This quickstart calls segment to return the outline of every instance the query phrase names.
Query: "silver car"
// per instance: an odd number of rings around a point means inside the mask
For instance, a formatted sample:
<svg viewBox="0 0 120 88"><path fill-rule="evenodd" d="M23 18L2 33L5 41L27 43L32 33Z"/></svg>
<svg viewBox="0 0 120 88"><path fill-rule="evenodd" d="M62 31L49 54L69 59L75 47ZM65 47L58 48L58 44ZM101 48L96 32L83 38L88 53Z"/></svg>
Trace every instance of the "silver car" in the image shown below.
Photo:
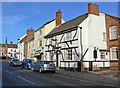
<svg viewBox="0 0 120 88"><path fill-rule="evenodd" d="M34 71L39 71L41 73L45 71L50 71L54 73L55 73L56 69L55 64L53 62L47 61L41 61L39 60L35 63L34 63L32 68L30 69Z"/></svg>
<svg viewBox="0 0 120 88"><path fill-rule="evenodd" d="M12 66L21 66L21 64L20 60L14 58L12 59L11 59L9 63L11 67Z"/></svg>

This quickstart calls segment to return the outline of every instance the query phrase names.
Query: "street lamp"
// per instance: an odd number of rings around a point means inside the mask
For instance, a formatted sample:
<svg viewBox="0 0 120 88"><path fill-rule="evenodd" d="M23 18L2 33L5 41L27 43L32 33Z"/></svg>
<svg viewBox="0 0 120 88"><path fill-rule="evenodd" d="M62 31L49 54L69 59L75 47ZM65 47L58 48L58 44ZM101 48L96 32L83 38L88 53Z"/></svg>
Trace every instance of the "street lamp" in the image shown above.
<svg viewBox="0 0 120 88"><path fill-rule="evenodd" d="M19 54L19 61L20 59L20 41L19 40L21 39L16 39L18 40L18 44L19 50L18 48Z"/></svg>

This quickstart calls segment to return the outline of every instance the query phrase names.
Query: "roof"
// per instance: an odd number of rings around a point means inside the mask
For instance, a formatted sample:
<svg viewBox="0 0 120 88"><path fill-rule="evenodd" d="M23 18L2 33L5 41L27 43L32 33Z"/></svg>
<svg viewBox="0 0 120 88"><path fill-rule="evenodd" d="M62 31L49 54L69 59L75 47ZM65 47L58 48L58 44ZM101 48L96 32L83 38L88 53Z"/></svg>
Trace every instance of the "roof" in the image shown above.
<svg viewBox="0 0 120 88"><path fill-rule="evenodd" d="M87 13L85 14L84 14L73 19L64 23L57 27L52 30L49 34L45 36L45 38L53 36L58 33L62 32L75 27L77 26L82 22L88 17L88 13Z"/></svg>
<svg viewBox="0 0 120 88"><path fill-rule="evenodd" d="M10 48L17 48L17 44L7 44L7 47Z"/></svg>
<svg viewBox="0 0 120 88"><path fill-rule="evenodd" d="M46 25L50 23L56 19L52 19L54 20L51 20L42 25L41 27L36 30L35 31L35 32L42 28Z"/></svg>
<svg viewBox="0 0 120 88"><path fill-rule="evenodd" d="M112 16L108 14L104 14L114 19L120 23L120 18L115 16Z"/></svg>
<svg viewBox="0 0 120 88"><path fill-rule="evenodd" d="M26 41L27 35L27 34L20 40L20 44L21 43L24 41Z"/></svg>
<svg viewBox="0 0 120 88"><path fill-rule="evenodd" d="M19 40L18 42L23 41L21 40L27 36L27 34L24 34Z"/></svg>
<svg viewBox="0 0 120 88"><path fill-rule="evenodd" d="M8 45L4 44L0 44L0 47L5 48L5 47L10 48L17 48L17 44L6 44Z"/></svg>
<svg viewBox="0 0 120 88"><path fill-rule="evenodd" d="M6 44L0 44L0 47L4 47L2 48L6 47Z"/></svg>

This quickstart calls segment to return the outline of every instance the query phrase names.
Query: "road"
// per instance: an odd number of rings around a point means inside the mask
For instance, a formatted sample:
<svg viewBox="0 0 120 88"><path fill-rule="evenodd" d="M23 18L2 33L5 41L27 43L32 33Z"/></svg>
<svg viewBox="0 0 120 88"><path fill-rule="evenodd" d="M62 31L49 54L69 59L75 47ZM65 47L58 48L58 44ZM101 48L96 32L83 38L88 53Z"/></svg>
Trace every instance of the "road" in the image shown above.
<svg viewBox="0 0 120 88"><path fill-rule="evenodd" d="M37 86L64 86L62 87L68 86L66 87L75 86L73 87L77 86L75 87L80 86L105 86L101 83L93 82L94 81L81 80L72 78L65 76L60 75L56 73L57 74L49 73L44 73L34 72L30 70L22 69L19 67L13 67L9 66L8 61L6 60L2 61L0 61L0 65L2 62L2 86L13 86L11 87L18 86L32 86L32 88L36 87Z"/></svg>

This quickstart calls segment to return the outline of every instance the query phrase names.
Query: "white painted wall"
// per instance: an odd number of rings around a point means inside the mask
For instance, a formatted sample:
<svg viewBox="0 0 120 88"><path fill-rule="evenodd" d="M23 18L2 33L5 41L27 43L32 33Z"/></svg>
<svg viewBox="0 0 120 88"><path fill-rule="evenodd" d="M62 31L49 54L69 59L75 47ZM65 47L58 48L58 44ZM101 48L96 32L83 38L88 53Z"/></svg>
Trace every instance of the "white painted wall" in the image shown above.
<svg viewBox="0 0 120 88"><path fill-rule="evenodd" d="M18 58L21 62L24 58L25 60L24 53L24 42L19 42L28 34L26 34L22 36L18 42L18 51L19 55L18 53Z"/></svg>
<svg viewBox="0 0 120 88"><path fill-rule="evenodd" d="M99 49L107 49L107 46L106 41L103 41L103 32L107 33L106 32L105 18L105 14L101 13L100 14L99 16L98 16L91 14L88 15L88 18L83 21L79 26L82 27L82 36L83 40L82 38L83 48L83 54L88 47L89 49L86 55L83 60L92 61L94 60L93 55L93 53L94 47L98 48L97 53L97 60L101 60L100 55ZM110 55L106 55L106 59L104 60L108 60L109 56ZM88 67L88 64L85 64L86 67ZM79 43L79 48L80 46L80 41ZM79 34L80 34L80 30L79 29ZM100 64L97 65L100 66ZM80 35L79 36L80 39Z"/></svg>
<svg viewBox="0 0 120 88"><path fill-rule="evenodd" d="M8 56L12 58L15 58L17 57L18 59L18 53L17 55L18 49L16 48L8 48ZM15 56L14 54L16 54L16 57ZM11 56L12 53L12 57ZM15 53L15 51L16 51L16 52Z"/></svg>

